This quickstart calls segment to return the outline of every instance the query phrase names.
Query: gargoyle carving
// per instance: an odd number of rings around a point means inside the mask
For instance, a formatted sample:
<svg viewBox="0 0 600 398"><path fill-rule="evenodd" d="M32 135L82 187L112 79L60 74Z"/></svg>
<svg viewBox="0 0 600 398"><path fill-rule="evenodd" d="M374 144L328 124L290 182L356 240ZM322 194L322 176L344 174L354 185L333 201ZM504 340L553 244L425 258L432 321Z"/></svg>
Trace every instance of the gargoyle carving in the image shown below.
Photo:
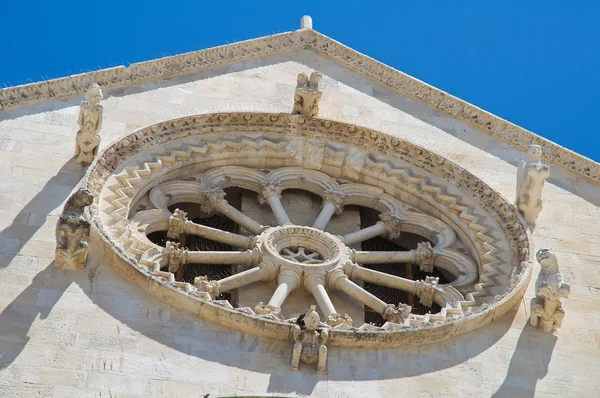
<svg viewBox="0 0 600 398"><path fill-rule="evenodd" d="M551 249L540 249L536 255L537 259L541 266L541 270L536 282L535 288L536 296L531 302L531 311L530 324L545 332L550 332L561 327L565 312L562 306L561 299L569 297L570 291L570 286L563 282L559 269L556 257Z"/></svg>
<svg viewBox="0 0 600 398"><path fill-rule="evenodd" d="M90 223L86 219L84 215L84 208L93 203L93 197L90 191L82 188L77 191L67 200L63 212L58 221L56 228L56 234L57 246L55 252L55 267L71 270L84 269L87 260L88 248L87 240L90 233Z"/></svg>
<svg viewBox="0 0 600 398"><path fill-rule="evenodd" d="M537 218L542 210L542 189L546 180L550 174L550 170L548 165L541 163L542 151L540 145L530 145L527 152L527 160L521 160L518 165L517 184L517 195L515 204L529 225L534 225Z"/></svg>
<svg viewBox="0 0 600 398"><path fill-rule="evenodd" d="M293 330L293 335L295 342L292 355L291 370L298 370L300 361L307 364L313 364L317 363L317 373L321 374L325 373L327 358L327 349L326 344L329 334L328 327L320 322L320 318L313 304L307 313L299 316Z"/></svg>
<svg viewBox="0 0 600 398"><path fill-rule="evenodd" d="M81 163L88 164L92 162L97 153L101 139L99 133L102 123L103 107L100 103L103 97L100 87L97 83L92 83L85 95L85 99L81 102L78 123L80 127L77 133L76 140L76 147L75 154L78 155L76 162Z"/></svg>
<svg viewBox="0 0 600 398"><path fill-rule="evenodd" d="M322 74L318 72L314 72L310 75L310 79L305 73L299 73L297 81L297 85L294 98L294 105L291 114L299 114L306 117L317 117L319 110L319 104L322 94L319 90L319 83L322 78Z"/></svg>

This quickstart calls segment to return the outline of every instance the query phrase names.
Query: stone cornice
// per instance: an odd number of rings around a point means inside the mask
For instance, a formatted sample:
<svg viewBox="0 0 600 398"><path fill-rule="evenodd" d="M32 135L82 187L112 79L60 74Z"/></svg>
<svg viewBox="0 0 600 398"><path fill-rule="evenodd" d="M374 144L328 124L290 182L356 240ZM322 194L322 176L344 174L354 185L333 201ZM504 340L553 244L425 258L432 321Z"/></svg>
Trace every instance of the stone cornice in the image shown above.
<svg viewBox="0 0 600 398"><path fill-rule="evenodd" d="M225 64L274 55L308 48L336 62L429 105L478 128L490 135L523 150L532 144L542 145L545 161L562 166L597 183L600 182L600 164L552 142L410 76L347 47L313 30L305 29L297 31L284 33L188 53L132 64L128 67L121 66L47 81L0 89L0 111L43 102L83 95L91 83L98 82L105 90L195 72Z"/></svg>

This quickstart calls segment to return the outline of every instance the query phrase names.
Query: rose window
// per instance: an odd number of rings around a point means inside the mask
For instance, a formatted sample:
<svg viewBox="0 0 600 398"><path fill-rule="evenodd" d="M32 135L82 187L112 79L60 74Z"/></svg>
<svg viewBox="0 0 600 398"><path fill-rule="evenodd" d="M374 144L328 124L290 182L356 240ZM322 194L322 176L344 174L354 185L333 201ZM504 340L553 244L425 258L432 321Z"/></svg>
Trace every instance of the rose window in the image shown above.
<svg viewBox="0 0 600 398"><path fill-rule="evenodd" d="M270 114L220 114L184 118L146 128L107 149L90 174L87 185L100 196L92 208L94 226L113 254L106 257L120 270L154 294L187 311L229 327L272 338L288 339L296 319L314 304L331 331L329 342L333 345L356 346L402 345L412 341L430 342L447 338L492 321L485 314L493 310L498 316L520 298L528 275L528 235L514 208L476 178L446 160L413 145L373 131L341 123Z"/></svg>

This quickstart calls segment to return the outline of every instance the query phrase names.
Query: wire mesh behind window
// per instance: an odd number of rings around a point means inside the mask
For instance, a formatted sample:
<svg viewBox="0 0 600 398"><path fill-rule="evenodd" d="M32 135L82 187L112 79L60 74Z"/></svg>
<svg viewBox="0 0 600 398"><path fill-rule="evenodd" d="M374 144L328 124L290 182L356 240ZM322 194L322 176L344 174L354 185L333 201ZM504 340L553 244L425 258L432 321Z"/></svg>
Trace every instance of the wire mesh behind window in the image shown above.
<svg viewBox="0 0 600 398"><path fill-rule="evenodd" d="M412 306L412 313L422 315L428 312L437 313L442 309L435 302L432 307L426 307L419 303L419 299L412 294L404 291L371 283L365 282L363 285L364 289L388 304L398 305L400 303L408 304ZM440 272L436 270L429 274L421 271L418 265L414 265L402 263L384 264L361 264L366 268L392 275L414 280L425 279L425 276L431 275L440 277L440 283L446 283L447 281ZM368 251L407 251L408 249L388 240L378 237L361 242L361 250ZM360 208L361 228L366 228L373 225L378 219L378 214L375 210L364 208ZM386 322L381 315L365 305L365 323L370 323L378 326L382 326Z"/></svg>

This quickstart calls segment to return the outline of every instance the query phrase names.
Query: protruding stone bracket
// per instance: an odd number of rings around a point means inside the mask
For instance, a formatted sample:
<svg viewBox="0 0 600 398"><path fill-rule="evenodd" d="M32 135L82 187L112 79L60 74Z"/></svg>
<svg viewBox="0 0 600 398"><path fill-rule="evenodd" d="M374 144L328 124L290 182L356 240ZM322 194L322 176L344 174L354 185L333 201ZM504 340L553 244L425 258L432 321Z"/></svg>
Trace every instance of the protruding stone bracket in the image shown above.
<svg viewBox="0 0 600 398"><path fill-rule="evenodd" d="M538 145L530 145L527 152L527 160L522 160L518 162L517 185L517 195L515 204L518 209L530 226L534 226L539 214L542 210L542 189L546 180L550 174L550 169L548 165L541 162L542 154L542 148Z"/></svg>
<svg viewBox="0 0 600 398"><path fill-rule="evenodd" d="M306 74L302 73L299 74L297 80L297 85L294 97L294 105L291 114L294 115L298 114L310 118L317 117L319 110L319 104L322 94L319 90L319 83L322 78L322 74L319 72L312 72L309 78Z"/></svg>
<svg viewBox="0 0 600 398"><path fill-rule="evenodd" d="M85 207L91 205L93 201L93 197L90 191L86 189L80 189L69 198L59 219L56 228L56 238L57 244L55 252L55 267L70 270L83 269L87 261L88 247L87 241L89 237L91 226L84 213Z"/></svg>
<svg viewBox="0 0 600 398"><path fill-rule="evenodd" d="M297 323L293 328L293 336L295 343L293 348L291 366L291 370L298 370L300 361L307 364L317 364L317 373L324 374L326 369L327 355L327 349L326 345L329 335L329 331L327 327L323 327L320 318L313 304L307 312L299 317Z"/></svg>
<svg viewBox="0 0 600 398"><path fill-rule="evenodd" d="M568 298L570 293L570 285L563 282L556 257L551 249L540 249L535 256L541 267L541 271L536 281L535 289L536 297L531 300L531 311L530 324L544 332L550 332L561 327L565 312L562 305L562 299Z"/></svg>

